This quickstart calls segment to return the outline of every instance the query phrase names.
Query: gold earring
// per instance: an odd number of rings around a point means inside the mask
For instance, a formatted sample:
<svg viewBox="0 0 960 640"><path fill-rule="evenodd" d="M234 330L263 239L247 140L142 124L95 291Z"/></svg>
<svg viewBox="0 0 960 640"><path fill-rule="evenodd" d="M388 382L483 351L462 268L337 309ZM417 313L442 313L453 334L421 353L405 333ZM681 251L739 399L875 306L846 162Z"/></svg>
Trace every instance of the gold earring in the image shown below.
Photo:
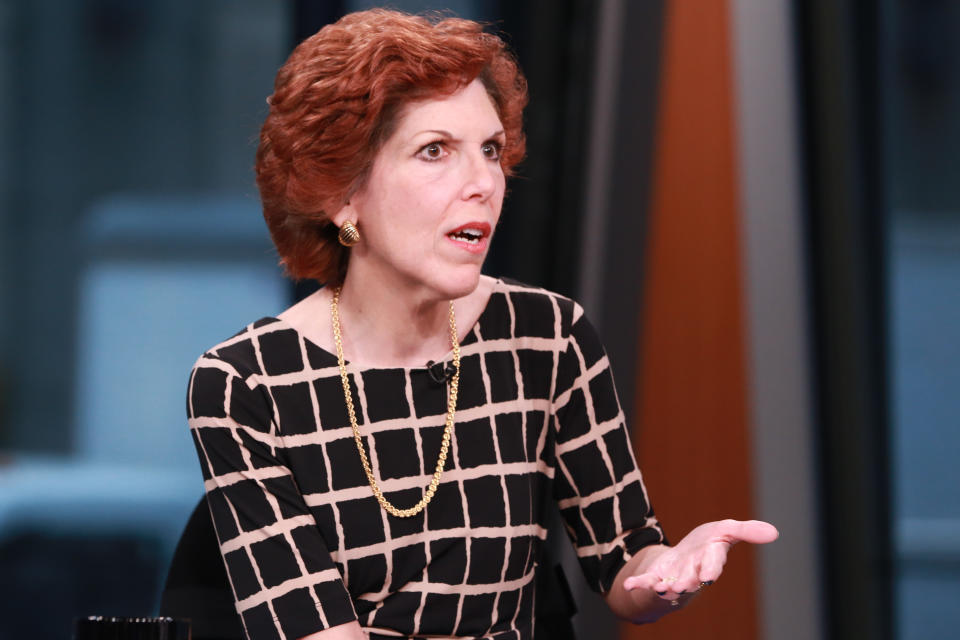
<svg viewBox="0 0 960 640"><path fill-rule="evenodd" d="M349 220L343 223L339 230L338 239L341 245L347 247L351 247L358 243L360 239L360 234L358 228Z"/></svg>

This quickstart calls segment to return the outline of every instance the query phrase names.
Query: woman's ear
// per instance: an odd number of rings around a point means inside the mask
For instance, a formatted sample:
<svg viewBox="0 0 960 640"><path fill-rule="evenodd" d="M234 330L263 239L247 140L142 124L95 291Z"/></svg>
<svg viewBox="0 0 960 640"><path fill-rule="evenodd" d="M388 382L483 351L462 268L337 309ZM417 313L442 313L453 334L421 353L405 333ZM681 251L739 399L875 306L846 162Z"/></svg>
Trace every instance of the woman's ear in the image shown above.
<svg viewBox="0 0 960 640"><path fill-rule="evenodd" d="M355 223L358 221L358 215L356 209L349 200L329 219L338 227L341 227L344 222L348 220Z"/></svg>

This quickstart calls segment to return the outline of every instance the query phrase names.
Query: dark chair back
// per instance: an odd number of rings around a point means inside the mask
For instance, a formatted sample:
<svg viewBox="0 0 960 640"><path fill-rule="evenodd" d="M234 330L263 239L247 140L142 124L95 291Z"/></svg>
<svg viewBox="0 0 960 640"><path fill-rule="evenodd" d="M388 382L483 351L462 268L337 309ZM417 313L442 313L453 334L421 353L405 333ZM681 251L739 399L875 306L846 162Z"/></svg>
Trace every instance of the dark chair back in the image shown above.
<svg viewBox="0 0 960 640"><path fill-rule="evenodd" d="M191 515L175 550L161 599L160 616L191 620L192 640L243 640L244 636L240 619L236 611L232 592L220 552L211 517L205 498L201 498Z"/></svg>

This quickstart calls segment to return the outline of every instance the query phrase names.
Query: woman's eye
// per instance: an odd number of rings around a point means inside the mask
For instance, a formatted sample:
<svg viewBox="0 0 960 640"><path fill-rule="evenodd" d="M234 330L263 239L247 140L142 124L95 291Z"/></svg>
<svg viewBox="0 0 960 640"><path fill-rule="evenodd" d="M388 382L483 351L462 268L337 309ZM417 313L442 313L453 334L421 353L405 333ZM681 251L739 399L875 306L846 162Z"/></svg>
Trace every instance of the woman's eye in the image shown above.
<svg viewBox="0 0 960 640"><path fill-rule="evenodd" d="M494 160L499 160L500 156L501 148L499 143L492 142L488 142L483 145L481 149L482 153L487 159Z"/></svg>
<svg viewBox="0 0 960 640"><path fill-rule="evenodd" d="M438 142L434 142L427 145L421 149L420 154L425 160L439 160L446 154L442 143Z"/></svg>

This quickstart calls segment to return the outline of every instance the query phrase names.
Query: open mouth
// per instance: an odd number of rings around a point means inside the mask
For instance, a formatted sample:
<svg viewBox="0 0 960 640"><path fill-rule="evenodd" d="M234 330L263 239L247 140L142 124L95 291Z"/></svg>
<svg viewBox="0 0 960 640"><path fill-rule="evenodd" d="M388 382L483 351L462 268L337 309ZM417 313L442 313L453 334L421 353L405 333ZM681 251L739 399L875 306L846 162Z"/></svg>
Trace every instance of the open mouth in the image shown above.
<svg viewBox="0 0 960 640"><path fill-rule="evenodd" d="M483 231L473 228L462 228L447 235L453 239L477 246L484 237Z"/></svg>
<svg viewBox="0 0 960 640"><path fill-rule="evenodd" d="M446 236L458 244L462 249L477 253L482 253L485 249L492 230L490 224L480 221L472 221L450 231Z"/></svg>

